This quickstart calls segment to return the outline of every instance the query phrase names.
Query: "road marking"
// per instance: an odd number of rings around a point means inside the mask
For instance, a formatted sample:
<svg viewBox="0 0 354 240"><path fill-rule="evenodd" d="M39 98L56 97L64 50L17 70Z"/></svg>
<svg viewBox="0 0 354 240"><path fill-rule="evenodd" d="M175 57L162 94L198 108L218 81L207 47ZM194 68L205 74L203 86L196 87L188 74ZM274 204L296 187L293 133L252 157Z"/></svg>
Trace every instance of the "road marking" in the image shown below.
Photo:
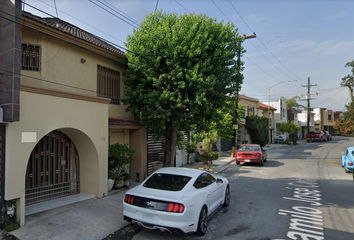
<svg viewBox="0 0 354 240"><path fill-rule="evenodd" d="M287 237L291 239L298 239L309 240L307 239L324 240L324 233L322 211L312 207L313 206L320 206L323 204L319 201L322 201L320 191L312 188L318 188L316 180L306 179L300 179L293 182L287 183L294 188L286 187L288 189L293 189L293 197L283 197L283 199L293 201L304 204L309 204L311 207L305 206L295 206L291 207L291 210L287 210L279 209L277 214L284 216L290 216L289 230L286 234Z"/></svg>

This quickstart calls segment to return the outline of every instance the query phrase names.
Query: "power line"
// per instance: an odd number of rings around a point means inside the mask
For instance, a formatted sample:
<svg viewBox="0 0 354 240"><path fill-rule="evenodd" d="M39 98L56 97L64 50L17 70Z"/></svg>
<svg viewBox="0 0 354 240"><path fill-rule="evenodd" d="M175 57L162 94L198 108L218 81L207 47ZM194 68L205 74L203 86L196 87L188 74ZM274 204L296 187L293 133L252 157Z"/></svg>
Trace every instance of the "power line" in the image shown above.
<svg viewBox="0 0 354 240"><path fill-rule="evenodd" d="M187 11L189 13L191 12L189 11L181 4L176 0L174 0L174 1Z"/></svg>
<svg viewBox="0 0 354 240"><path fill-rule="evenodd" d="M257 38L261 43L275 59L287 70L297 78L300 80L302 78L300 78L291 71L276 57L266 46L262 40L258 37ZM230 0L229 1L233 8L240 17L241 19L249 29L252 32L254 32L243 18L239 12L237 10ZM288 77L290 78L289 75Z"/></svg>
<svg viewBox="0 0 354 240"><path fill-rule="evenodd" d="M97 4L91 0L87 0L90 2L102 9L116 17L121 20L128 24L134 28L139 28L139 26L138 25L134 23L135 25L132 24L120 17L108 10L98 4ZM107 8L109 8L114 11L114 10L109 7ZM102 4L106 6L106 5L102 3Z"/></svg>
<svg viewBox="0 0 354 240"><path fill-rule="evenodd" d="M33 28L25 24L20 23L13 20L0 15L0 18L2 18L9 21L20 25L41 33L52 37L58 39L59 39L59 38L46 32L44 32L40 30ZM83 47L79 45L72 42L67 41L62 39L59 40L63 41L67 43L71 44L80 48L83 48ZM127 63L119 61L120 60L110 58L106 56L104 56L116 62L119 62L125 65L127 65ZM95 52L91 50L89 50L85 48L88 51L92 52L101 56L103 56L102 54ZM53 30L47 30L52 33L55 31ZM102 41L101 38L96 37ZM12 17L16 18L16 16L14 16ZM4 11L0 11L1 12L3 12ZM22 18L21 19L22 21Z"/></svg>
<svg viewBox="0 0 354 240"><path fill-rule="evenodd" d="M137 24L138 25L140 25L140 23L136 20L130 16L119 9L111 4L105 0L101 0L105 2L109 5L114 8L118 11L124 15L121 15L127 18L131 21Z"/></svg>
<svg viewBox="0 0 354 240"><path fill-rule="evenodd" d="M104 32L98 28L95 27L75 17L60 10L58 11L80 22L98 31L115 39L123 43L125 42L120 39L116 38L116 37L105 32ZM37 0L48 6L52 8L54 7L41 0ZM48 14L50 16L47 12L46 14ZM26 3L25 5L27 5Z"/></svg>

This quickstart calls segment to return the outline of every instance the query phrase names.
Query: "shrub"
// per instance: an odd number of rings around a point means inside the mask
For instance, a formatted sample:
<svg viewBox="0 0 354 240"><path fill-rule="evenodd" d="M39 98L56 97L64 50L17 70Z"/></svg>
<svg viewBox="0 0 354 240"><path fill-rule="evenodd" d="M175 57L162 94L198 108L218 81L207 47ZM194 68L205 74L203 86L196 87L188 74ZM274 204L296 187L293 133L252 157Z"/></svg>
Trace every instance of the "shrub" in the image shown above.
<svg viewBox="0 0 354 240"><path fill-rule="evenodd" d="M206 163L207 169L208 171L212 165L212 161L215 160L217 160L219 155L218 154L217 152L204 152L201 156L201 162L202 160L205 165Z"/></svg>

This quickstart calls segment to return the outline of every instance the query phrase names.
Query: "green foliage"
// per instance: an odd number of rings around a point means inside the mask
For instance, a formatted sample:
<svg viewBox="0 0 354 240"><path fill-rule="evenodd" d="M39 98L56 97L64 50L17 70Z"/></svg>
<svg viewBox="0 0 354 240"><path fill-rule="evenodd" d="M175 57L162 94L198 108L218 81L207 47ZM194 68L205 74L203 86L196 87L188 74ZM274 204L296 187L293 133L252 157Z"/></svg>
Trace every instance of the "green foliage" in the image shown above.
<svg viewBox="0 0 354 240"><path fill-rule="evenodd" d="M109 176L110 179L115 179L121 177L122 177L122 173L123 175L125 171L125 168L124 170L125 165L130 163L134 160L133 155L134 155L136 151L128 146L128 144L123 144L117 143L109 146L109 162L108 166Z"/></svg>
<svg viewBox="0 0 354 240"><path fill-rule="evenodd" d="M217 160L218 158L218 153L216 152L204 152L201 156L201 161L203 161L203 163L207 166L207 170L209 170L212 165L213 160Z"/></svg>
<svg viewBox="0 0 354 240"><path fill-rule="evenodd" d="M206 161L210 161L217 160L219 156L217 152L204 152L201 156L201 161L205 162Z"/></svg>
<svg viewBox="0 0 354 240"><path fill-rule="evenodd" d="M351 67L351 74L349 74L346 76L342 78L342 81L340 85L343 87L348 87L349 93L350 91L351 102L354 102L353 94L354 90L354 60L350 62L347 62L345 66L346 67Z"/></svg>
<svg viewBox="0 0 354 240"><path fill-rule="evenodd" d="M354 134L354 102L352 102L345 106L347 110L346 110L340 118L335 120L334 129L336 130L336 134L347 134L353 136Z"/></svg>
<svg viewBox="0 0 354 240"><path fill-rule="evenodd" d="M130 179L130 174L125 171L123 171L121 175L121 176L123 179L123 181L126 181Z"/></svg>
<svg viewBox="0 0 354 240"><path fill-rule="evenodd" d="M8 222L3 223L3 229L2 231L3 235L7 233L8 232L14 231L15 230L19 228L19 227L18 223L14 220L11 220Z"/></svg>
<svg viewBox="0 0 354 240"><path fill-rule="evenodd" d="M235 129L233 121L234 116L234 105L237 100L232 98L230 101L228 101L224 109L219 111L223 111L222 119L221 119L217 122L215 121L211 122L210 127L210 131L205 135L209 136L210 134L209 132L213 133L216 132L218 138L229 140L233 138ZM239 127L239 129L242 125L242 120L245 113L245 106L241 104L238 104L236 120L236 122ZM215 141L216 142L217 138Z"/></svg>
<svg viewBox="0 0 354 240"><path fill-rule="evenodd" d="M300 98L299 96L295 96L289 99L285 98L286 97L281 97L280 99L285 102L287 109L297 108L301 108L306 109L306 107L297 103L297 99L301 99Z"/></svg>
<svg viewBox="0 0 354 240"><path fill-rule="evenodd" d="M206 138L207 139L203 139L202 144L204 153L205 152L210 152L211 147L211 143L210 139Z"/></svg>
<svg viewBox="0 0 354 240"><path fill-rule="evenodd" d="M292 134L296 133L301 130L301 127L296 123L292 121L288 121L288 122L281 123L278 129L280 130L278 131L289 133L287 134Z"/></svg>
<svg viewBox="0 0 354 240"><path fill-rule="evenodd" d="M155 137L166 136L166 151L174 151L176 142L174 132L187 131L192 130L196 132L208 130L210 121L220 122L224 116L223 108L230 96L236 94L237 84L242 83L243 74L237 74L243 63L237 64L237 54L244 53L241 45L242 39L232 23L219 23L215 20L204 15L187 14L181 15L164 13L157 10L155 14L151 13L141 24L139 30L134 30L134 34L128 36L126 46L128 50L126 54L129 66L127 77L123 79L125 86L125 94L126 98L121 100L127 106L127 111L131 111L134 116L147 125ZM171 155L168 164L173 165L174 156Z"/></svg>
<svg viewBox="0 0 354 240"><path fill-rule="evenodd" d="M197 147L197 144L194 142L184 142L184 147L188 154L193 154L195 151Z"/></svg>
<svg viewBox="0 0 354 240"><path fill-rule="evenodd" d="M254 144L258 144L262 147L266 145L268 137L268 118L264 117L256 116L247 116L246 119L245 128L249 131L252 143Z"/></svg>

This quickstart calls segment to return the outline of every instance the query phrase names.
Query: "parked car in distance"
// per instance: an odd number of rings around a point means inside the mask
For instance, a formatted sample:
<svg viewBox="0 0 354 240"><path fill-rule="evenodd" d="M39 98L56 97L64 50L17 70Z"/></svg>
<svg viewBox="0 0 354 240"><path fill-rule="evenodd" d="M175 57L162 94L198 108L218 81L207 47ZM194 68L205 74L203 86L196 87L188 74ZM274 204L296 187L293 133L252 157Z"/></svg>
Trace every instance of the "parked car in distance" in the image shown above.
<svg viewBox="0 0 354 240"><path fill-rule="evenodd" d="M328 131L324 130L323 132L325 133L327 140L327 141L332 140L332 136Z"/></svg>
<svg viewBox="0 0 354 240"><path fill-rule="evenodd" d="M275 140L285 141L285 135L278 133L276 133L275 136Z"/></svg>
<svg viewBox="0 0 354 240"><path fill-rule="evenodd" d="M318 140L322 142L325 141L327 141L327 138L324 132L322 131L310 131L306 136L307 142L314 141Z"/></svg>
<svg viewBox="0 0 354 240"><path fill-rule="evenodd" d="M354 156L354 147L348 147L346 150L345 154L344 152L341 158L342 163L342 167L343 167L345 172L347 173L349 172L353 172Z"/></svg>
<svg viewBox="0 0 354 240"><path fill-rule="evenodd" d="M165 167L157 170L141 184L127 191L123 200L123 211L124 219L147 229L166 231L172 233L176 233L181 232L185 234L194 233L202 236L207 232L208 220L221 206L227 207L230 203L230 190L229 181L224 177L220 175L216 176L206 171L195 169L172 167Z"/></svg>
<svg viewBox="0 0 354 240"><path fill-rule="evenodd" d="M266 152L260 145L256 144L244 144L239 147L235 154L236 164L240 164L240 162L255 163L257 163L262 166L265 164L263 163L267 161L267 154Z"/></svg>

